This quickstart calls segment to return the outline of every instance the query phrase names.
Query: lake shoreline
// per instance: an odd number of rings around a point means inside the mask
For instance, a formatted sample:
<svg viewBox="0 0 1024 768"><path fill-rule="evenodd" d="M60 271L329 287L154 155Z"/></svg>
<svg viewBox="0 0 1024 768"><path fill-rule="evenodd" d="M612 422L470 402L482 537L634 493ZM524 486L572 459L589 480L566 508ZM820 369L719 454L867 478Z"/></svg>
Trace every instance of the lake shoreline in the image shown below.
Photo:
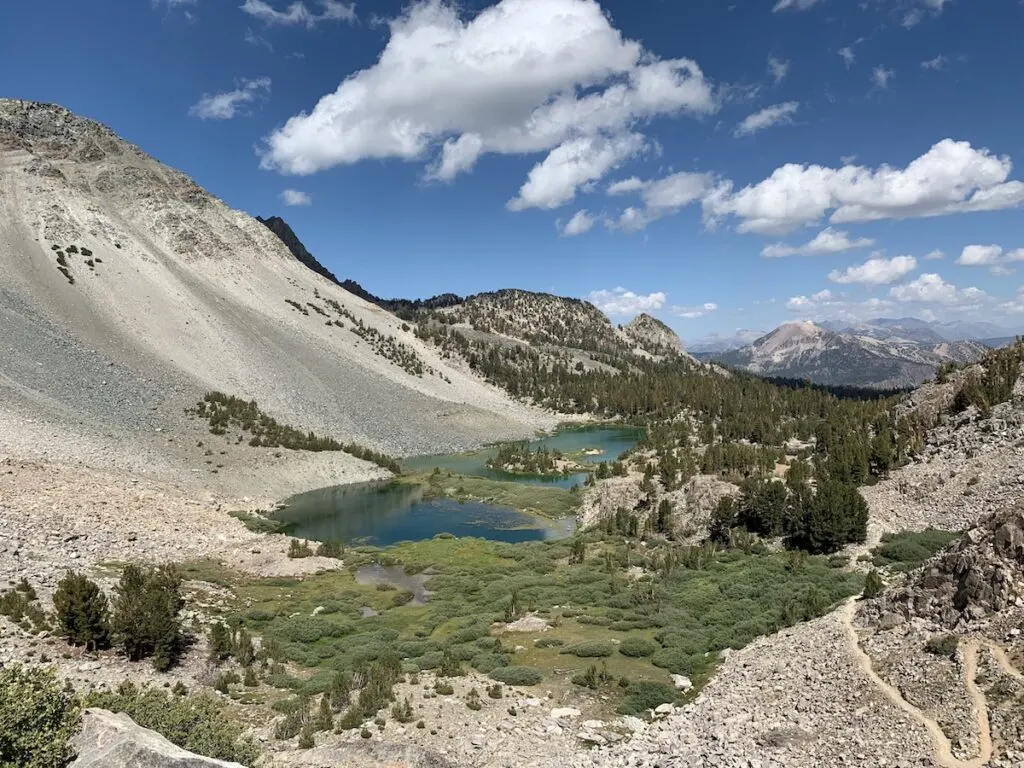
<svg viewBox="0 0 1024 768"><path fill-rule="evenodd" d="M561 538L575 532L583 487L600 461L615 461L622 453L633 449L646 433L644 428L590 424L545 435L528 444L581 458L585 471L551 477L520 473L506 473L487 466L503 443L459 454L414 457L403 462L403 474L382 481L342 485L313 490L284 499L267 517L289 525L293 536L312 539L368 540L386 547L385 540L419 540L443 533L512 542L540 538Z"/></svg>

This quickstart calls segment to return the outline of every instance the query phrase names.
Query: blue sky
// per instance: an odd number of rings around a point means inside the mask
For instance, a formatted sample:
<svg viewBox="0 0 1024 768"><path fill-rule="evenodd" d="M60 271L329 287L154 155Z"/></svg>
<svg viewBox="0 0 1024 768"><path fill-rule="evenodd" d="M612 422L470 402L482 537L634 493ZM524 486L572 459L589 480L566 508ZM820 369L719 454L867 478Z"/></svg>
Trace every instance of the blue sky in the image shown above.
<svg viewBox="0 0 1024 768"><path fill-rule="evenodd" d="M642 309L667 321L686 339L743 328L768 329L788 320L915 316L939 319L976 318L1024 330L1024 167L1024 68L1024 5L1016 0L687 0L520 0L406 3L323 0L58 1L8 4L0 34L0 95L55 102L104 123L235 207L260 215L282 214L322 263L380 295L413 297L516 287L591 298L620 323Z"/></svg>

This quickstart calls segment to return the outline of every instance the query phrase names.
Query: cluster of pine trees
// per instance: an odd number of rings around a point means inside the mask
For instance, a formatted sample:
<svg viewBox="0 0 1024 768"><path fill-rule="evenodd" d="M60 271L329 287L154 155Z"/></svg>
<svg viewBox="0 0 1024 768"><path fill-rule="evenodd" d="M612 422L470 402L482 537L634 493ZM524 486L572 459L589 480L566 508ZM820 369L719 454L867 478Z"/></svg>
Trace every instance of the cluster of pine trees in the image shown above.
<svg viewBox="0 0 1024 768"><path fill-rule="evenodd" d="M492 343L422 317L417 335L439 346L445 354L462 357L487 380L515 396L562 412L585 413L644 426L649 430L639 448L656 459L641 464L646 484L657 480L665 491L676 490L699 472L746 484L743 497L734 509L721 509L718 533L735 524L766 535L783 536L790 545L818 552L833 551L846 543L863 540L867 509L857 487L884 477L922 448L925 431L931 426L913 412L897 410L900 393L819 386L800 381L766 380L736 370L722 376L681 356L652 361L607 344L581 340L577 346L603 365L584 367L558 350ZM975 405L984 413L1009 397L1024 360L1024 345L1018 344L991 354L984 362L981 374L967 377L952 404L955 411ZM499 311L468 311L462 322L474 322L483 330L513 333ZM790 465L787 484L768 482L776 466L797 449L798 460ZM547 332L543 341L576 341L576 335L559 328ZM792 440L804 445L794 450Z"/></svg>
<svg viewBox="0 0 1024 768"><path fill-rule="evenodd" d="M61 635L73 646L83 646L88 650L99 650L116 645L132 661L150 657L156 670L165 671L177 661L183 648L184 636L179 614L184 604L180 591L181 577L172 567L148 567L126 565L114 590L114 597L110 602L98 585L82 574L69 571L59 582L53 597L56 621Z"/></svg>

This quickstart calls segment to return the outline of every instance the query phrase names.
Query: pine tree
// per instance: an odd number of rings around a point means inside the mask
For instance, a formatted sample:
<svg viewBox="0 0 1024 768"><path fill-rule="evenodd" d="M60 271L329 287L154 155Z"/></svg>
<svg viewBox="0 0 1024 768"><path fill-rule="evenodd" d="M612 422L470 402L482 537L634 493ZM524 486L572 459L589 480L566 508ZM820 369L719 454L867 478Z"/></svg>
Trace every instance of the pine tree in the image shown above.
<svg viewBox="0 0 1024 768"><path fill-rule="evenodd" d="M182 626L178 615L184 603L180 593L181 578L171 566L145 568L135 565L129 565L124 568L119 584L115 588L113 607L112 630L117 641L129 659L133 661L152 656L154 667L163 672L176 662L182 645Z"/></svg>
<svg viewBox="0 0 1024 768"><path fill-rule="evenodd" d="M84 575L69 571L59 582L53 598L56 617L61 631L71 645L84 645L87 650L95 650L108 646L110 637L109 616L107 599L97 584L91 581Z"/></svg>

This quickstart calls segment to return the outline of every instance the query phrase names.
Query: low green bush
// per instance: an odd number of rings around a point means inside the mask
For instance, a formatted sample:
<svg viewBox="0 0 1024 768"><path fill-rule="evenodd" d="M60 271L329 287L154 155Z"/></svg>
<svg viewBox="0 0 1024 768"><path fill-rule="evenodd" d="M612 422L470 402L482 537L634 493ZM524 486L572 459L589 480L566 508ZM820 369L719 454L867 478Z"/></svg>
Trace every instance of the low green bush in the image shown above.
<svg viewBox="0 0 1024 768"><path fill-rule="evenodd" d="M0 668L0 766L7 768L64 768L73 756L69 741L78 730L80 721L80 705L76 696L61 685L54 670L43 668L23 668L14 665Z"/></svg>
<svg viewBox="0 0 1024 768"><path fill-rule="evenodd" d="M139 688L126 681L114 692L94 692L86 698L86 705L125 713L141 726L158 732L173 743L185 749L208 757L250 765L260 756L260 750L253 741L243 736L243 727L227 715L223 704L211 695L179 696L164 690L145 687Z"/></svg>
<svg viewBox="0 0 1024 768"><path fill-rule="evenodd" d="M615 645L608 641L586 641L563 647L560 653L573 655L582 658L598 658L611 656L615 650Z"/></svg>
<svg viewBox="0 0 1024 768"><path fill-rule="evenodd" d="M520 666L507 666L494 669L490 673L491 678L508 685L525 686L530 686L539 684L543 679L543 674L538 670L530 667Z"/></svg>
<svg viewBox="0 0 1024 768"><path fill-rule="evenodd" d="M925 650L929 653L936 655L948 657L952 657L956 654L959 644L959 640L957 636L952 634L943 634L930 638L925 645Z"/></svg>
<svg viewBox="0 0 1024 768"><path fill-rule="evenodd" d="M626 690L626 695L617 710L619 714L628 715L639 715L662 704L676 701L678 694L674 687L667 684L647 681L630 683Z"/></svg>
<svg viewBox="0 0 1024 768"><path fill-rule="evenodd" d="M659 646L651 640L639 637L630 637L623 640L619 647L619 651L622 655L630 657L646 657L651 656L658 650Z"/></svg>
<svg viewBox="0 0 1024 768"><path fill-rule="evenodd" d="M541 637L535 641L535 646L539 648L560 647L564 645L564 641L562 639L551 637Z"/></svg>

